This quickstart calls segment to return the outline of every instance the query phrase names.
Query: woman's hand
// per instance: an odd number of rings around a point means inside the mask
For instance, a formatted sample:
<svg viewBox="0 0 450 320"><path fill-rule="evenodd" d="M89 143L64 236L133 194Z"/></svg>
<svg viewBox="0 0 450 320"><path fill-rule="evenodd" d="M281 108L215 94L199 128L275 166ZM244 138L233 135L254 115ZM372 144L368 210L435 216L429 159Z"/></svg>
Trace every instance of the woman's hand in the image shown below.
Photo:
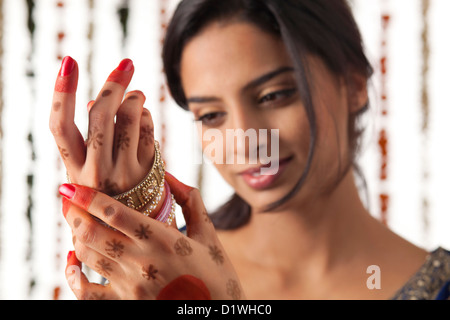
<svg viewBox="0 0 450 320"><path fill-rule="evenodd" d="M181 206L187 225L187 236L161 222L148 218L105 195L90 188L77 185L62 185L60 191L64 198L63 213L72 230L75 253L69 253L66 275L70 286L78 299L240 299L244 298L237 276L217 237L198 190L183 184L166 172L166 179L177 203ZM91 283L81 271L81 261L110 281L106 286ZM108 228L94 218L98 218L115 229Z"/></svg>
<svg viewBox="0 0 450 320"><path fill-rule="evenodd" d="M149 111L143 107L145 96L141 91L135 91L129 92L124 96L125 91L131 80L134 70L133 62L128 59L123 60L119 65L109 76L96 99L88 104L89 116L88 136L86 142L74 122L75 106L75 97L78 80L78 65L71 57L65 57L56 81L50 120L50 127L70 178L71 182L91 187L110 195L114 195L130 189L138 184L146 175L152 167L154 156L154 128L152 118Z"/></svg>

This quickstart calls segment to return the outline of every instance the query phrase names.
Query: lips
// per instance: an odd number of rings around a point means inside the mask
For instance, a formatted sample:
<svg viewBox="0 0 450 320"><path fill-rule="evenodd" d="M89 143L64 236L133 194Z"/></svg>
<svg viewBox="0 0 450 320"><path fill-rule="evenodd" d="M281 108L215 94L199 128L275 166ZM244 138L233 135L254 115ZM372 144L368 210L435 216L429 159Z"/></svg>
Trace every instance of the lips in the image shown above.
<svg viewBox="0 0 450 320"><path fill-rule="evenodd" d="M249 169L244 171L239 174L243 179L251 188L259 190L269 188L278 178L284 171L288 163L293 159L292 155L291 157L285 158L280 161L276 172L275 171L271 174L270 169L266 169L269 171L264 173L266 174L261 174L261 168L271 168L271 163L254 168Z"/></svg>

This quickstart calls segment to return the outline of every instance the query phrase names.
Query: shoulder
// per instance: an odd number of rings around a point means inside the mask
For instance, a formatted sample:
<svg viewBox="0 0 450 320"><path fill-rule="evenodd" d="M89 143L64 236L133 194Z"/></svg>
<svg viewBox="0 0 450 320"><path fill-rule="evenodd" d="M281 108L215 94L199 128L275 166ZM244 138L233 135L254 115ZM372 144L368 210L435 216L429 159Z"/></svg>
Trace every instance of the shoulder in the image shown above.
<svg viewBox="0 0 450 320"><path fill-rule="evenodd" d="M420 269L395 295L392 299L399 300L443 300L450 299L450 251L443 248L438 248L429 254L425 262Z"/></svg>

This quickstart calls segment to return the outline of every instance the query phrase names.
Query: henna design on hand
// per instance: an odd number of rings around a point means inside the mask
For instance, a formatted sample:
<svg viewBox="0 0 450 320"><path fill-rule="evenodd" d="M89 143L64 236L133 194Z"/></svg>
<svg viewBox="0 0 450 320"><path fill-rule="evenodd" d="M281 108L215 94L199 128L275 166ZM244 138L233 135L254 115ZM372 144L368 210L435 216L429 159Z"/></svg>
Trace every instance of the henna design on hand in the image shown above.
<svg viewBox="0 0 450 320"><path fill-rule="evenodd" d="M114 239L113 238L112 242L106 241L106 245L108 246L105 250L108 255L112 258L118 258L123 254L124 250L124 246L121 241L118 241Z"/></svg>
<svg viewBox="0 0 450 320"><path fill-rule="evenodd" d="M102 97L106 97L110 95L112 92L111 90L107 89L108 90L104 90L101 95Z"/></svg>
<svg viewBox="0 0 450 320"><path fill-rule="evenodd" d="M53 111L58 112L60 109L62 105L62 103L60 102L55 102L53 105Z"/></svg>
<svg viewBox="0 0 450 320"><path fill-rule="evenodd" d="M237 281L232 279L229 279L226 285L227 293L230 296L235 300L239 300L241 296L241 291L239 285Z"/></svg>
<svg viewBox="0 0 450 320"><path fill-rule="evenodd" d="M105 295L103 292L102 294L96 293L90 293L87 298L87 300L105 300Z"/></svg>
<svg viewBox="0 0 450 320"><path fill-rule="evenodd" d="M104 211L104 215L107 217L109 217L115 214L115 209L111 206L109 206L105 208Z"/></svg>
<svg viewBox="0 0 450 320"><path fill-rule="evenodd" d="M154 279L152 280L156 279L156 278L155 274L159 271L153 266L155 265L150 264L147 268L143 267L142 270L143 271L142 276L147 280Z"/></svg>
<svg viewBox="0 0 450 320"><path fill-rule="evenodd" d="M121 115L120 117L120 121L119 125L122 127L127 126L129 126L133 124L133 118L131 116L127 115Z"/></svg>
<svg viewBox="0 0 450 320"><path fill-rule="evenodd" d="M204 210L202 214L204 217L204 221L209 223L213 223L212 222L206 210Z"/></svg>
<svg viewBox="0 0 450 320"><path fill-rule="evenodd" d="M97 262L95 266L95 267L98 273L105 277L110 275L110 271L111 273L113 271L110 263L104 259L102 259L98 261Z"/></svg>
<svg viewBox="0 0 450 320"><path fill-rule="evenodd" d="M130 139L127 132L126 131L122 131L124 132L119 133L117 141L117 146L115 147L119 150L126 150L130 145Z"/></svg>
<svg viewBox="0 0 450 320"><path fill-rule="evenodd" d="M148 239L149 237L149 235L153 232L149 229L149 225L144 226L143 224L140 224L140 229L136 229L135 231L135 235L138 239L142 240L143 239Z"/></svg>
<svg viewBox="0 0 450 320"><path fill-rule="evenodd" d="M193 250L188 241L182 237L183 238L180 238L176 241L174 246L175 252L177 255L186 256L192 254Z"/></svg>
<svg viewBox="0 0 450 320"><path fill-rule="evenodd" d="M73 223L75 229L78 228L82 221L81 222L81 218L76 218Z"/></svg>
<svg viewBox="0 0 450 320"><path fill-rule="evenodd" d="M89 148L92 144L92 146L95 150L103 145L103 138L104 136L97 127L93 127L95 128L89 130L88 137L86 143Z"/></svg>
<svg viewBox="0 0 450 320"><path fill-rule="evenodd" d="M224 261L224 256L223 258L222 251L215 245L210 245L209 248L209 253L213 261L217 263L218 265L222 265Z"/></svg>
<svg viewBox="0 0 450 320"><path fill-rule="evenodd" d="M110 179L109 178L104 181L105 182L100 182L99 187L104 193L110 195L110 196L115 195L120 193L119 190L118 184L114 182L110 181ZM106 209L110 208L108 209L111 210L111 209L115 210L111 207L105 208L105 215L109 216L108 215L106 212ZM109 212L110 213L109 215L114 214L114 211L110 211Z"/></svg>
<svg viewBox="0 0 450 320"><path fill-rule="evenodd" d="M143 140L143 141L146 146L152 145L154 142L154 128L149 125L147 125L142 127L141 126L140 134L140 138L138 139Z"/></svg>
<svg viewBox="0 0 450 320"><path fill-rule="evenodd" d="M65 160L69 157L69 154L66 149L59 146L58 145L58 149L60 153L62 159Z"/></svg>

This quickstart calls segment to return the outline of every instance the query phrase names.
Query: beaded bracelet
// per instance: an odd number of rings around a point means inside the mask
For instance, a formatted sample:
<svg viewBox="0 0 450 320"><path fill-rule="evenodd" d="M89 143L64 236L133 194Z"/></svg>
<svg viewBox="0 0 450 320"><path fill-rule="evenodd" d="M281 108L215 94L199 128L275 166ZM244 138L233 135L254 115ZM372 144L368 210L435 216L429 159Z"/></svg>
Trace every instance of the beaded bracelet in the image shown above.
<svg viewBox="0 0 450 320"><path fill-rule="evenodd" d="M165 200L161 209L158 215L155 219L161 222L166 223L170 226L175 216L175 208L176 203L173 194L171 193L169 184L165 181L166 195ZM147 215L150 213L146 214L147 210L143 213Z"/></svg>
<svg viewBox="0 0 450 320"><path fill-rule="evenodd" d="M135 187L127 191L112 197L131 208L139 211L151 202L151 205L154 209L160 201L164 187L165 167L164 163L162 160L158 141L155 141L155 159L152 168L145 178Z"/></svg>

